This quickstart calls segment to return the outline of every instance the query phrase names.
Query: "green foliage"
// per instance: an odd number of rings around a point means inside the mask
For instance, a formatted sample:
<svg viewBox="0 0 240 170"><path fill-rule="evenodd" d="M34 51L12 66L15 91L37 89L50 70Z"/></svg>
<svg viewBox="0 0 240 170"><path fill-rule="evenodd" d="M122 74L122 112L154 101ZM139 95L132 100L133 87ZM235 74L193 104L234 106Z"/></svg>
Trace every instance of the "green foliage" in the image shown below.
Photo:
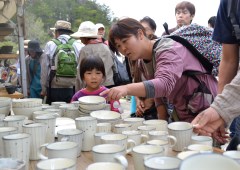
<svg viewBox="0 0 240 170"><path fill-rule="evenodd" d="M35 15L37 19L38 18L41 18L44 23L44 27L45 31L54 26L55 22L58 20L66 20L72 23L72 30L76 32L81 22L86 21L91 21L95 23L103 23L108 29L111 24L111 12L108 6L104 5L101 5L97 4L95 0L41 0L37 0L35 1L28 1L26 4L26 11Z"/></svg>
<svg viewBox="0 0 240 170"><path fill-rule="evenodd" d="M44 47L45 43L51 38L48 33L44 28L44 23L43 23L41 18L38 18L33 14L29 12L25 12L25 35L26 39L34 40L34 39L39 41L42 47Z"/></svg>

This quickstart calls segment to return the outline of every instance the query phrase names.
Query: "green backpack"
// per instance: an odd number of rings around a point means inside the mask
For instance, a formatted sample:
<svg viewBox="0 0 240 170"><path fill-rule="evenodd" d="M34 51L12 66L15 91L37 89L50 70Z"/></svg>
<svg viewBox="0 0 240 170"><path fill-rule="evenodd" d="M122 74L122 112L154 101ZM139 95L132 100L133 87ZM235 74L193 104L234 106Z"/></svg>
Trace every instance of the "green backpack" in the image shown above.
<svg viewBox="0 0 240 170"><path fill-rule="evenodd" d="M74 86L77 73L77 63L75 54L74 49L72 45L73 44L75 40L70 38L66 44L61 43L61 41L57 39L52 39L52 40L57 46L57 48L54 54L53 58L52 62L53 60L52 66L55 66L55 82L57 85L64 86Z"/></svg>

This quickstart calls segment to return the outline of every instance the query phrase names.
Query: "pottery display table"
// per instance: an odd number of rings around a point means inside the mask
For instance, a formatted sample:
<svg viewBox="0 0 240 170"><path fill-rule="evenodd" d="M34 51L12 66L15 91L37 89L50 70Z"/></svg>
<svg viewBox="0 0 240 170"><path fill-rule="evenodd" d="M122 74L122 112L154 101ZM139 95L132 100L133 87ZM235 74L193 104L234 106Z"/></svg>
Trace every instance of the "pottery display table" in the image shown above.
<svg viewBox="0 0 240 170"><path fill-rule="evenodd" d="M81 156L79 158L78 156L77 163L77 170L85 170L89 164L93 163L92 153L90 152L81 152ZM126 157L128 161L128 166L127 170L135 170L134 168L132 156L130 155L126 155ZM29 170L34 170L36 169L36 165L38 161L30 161L29 168ZM175 156L179 153L171 150L170 150L169 151L168 156ZM214 148L214 152L217 153L221 154L224 152L220 149L216 148Z"/></svg>
<svg viewBox="0 0 240 170"><path fill-rule="evenodd" d="M16 92L12 94L8 94L6 90L1 90L0 93L0 97L7 97L19 99L19 98L23 98L24 97L23 94L16 91L14 91Z"/></svg>

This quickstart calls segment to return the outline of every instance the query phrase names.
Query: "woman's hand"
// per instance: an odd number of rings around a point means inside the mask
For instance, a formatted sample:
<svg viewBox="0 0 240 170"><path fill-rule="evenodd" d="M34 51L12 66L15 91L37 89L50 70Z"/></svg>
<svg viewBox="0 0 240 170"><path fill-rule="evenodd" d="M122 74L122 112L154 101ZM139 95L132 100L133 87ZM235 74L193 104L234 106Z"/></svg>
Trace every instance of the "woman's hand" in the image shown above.
<svg viewBox="0 0 240 170"><path fill-rule="evenodd" d="M115 100L119 100L119 99L128 95L128 90L126 85L124 85L122 86L114 87L110 89L106 90L101 93L100 92L100 96L104 96L107 95L107 99L108 101Z"/></svg>

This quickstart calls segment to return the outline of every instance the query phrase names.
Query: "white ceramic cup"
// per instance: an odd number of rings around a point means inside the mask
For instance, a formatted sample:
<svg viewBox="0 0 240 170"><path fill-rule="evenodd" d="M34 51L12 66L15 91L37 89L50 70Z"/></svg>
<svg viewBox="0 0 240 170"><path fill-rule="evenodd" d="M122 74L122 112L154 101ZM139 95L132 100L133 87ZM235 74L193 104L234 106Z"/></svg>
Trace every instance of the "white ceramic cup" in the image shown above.
<svg viewBox="0 0 240 170"><path fill-rule="evenodd" d="M68 107L66 113L65 112L64 117L66 117L74 119L78 117L79 117L80 113L78 109L78 107Z"/></svg>
<svg viewBox="0 0 240 170"><path fill-rule="evenodd" d="M160 170L178 170L180 166L181 160L175 157L168 157L162 156L164 157L156 156L150 156L144 159L145 170L157 170L155 169Z"/></svg>
<svg viewBox="0 0 240 170"><path fill-rule="evenodd" d="M146 125L142 125L144 126L139 126L138 129L141 133L148 136L150 131L152 131L156 130L156 127L154 126L148 125L150 126Z"/></svg>
<svg viewBox="0 0 240 170"><path fill-rule="evenodd" d="M0 127L3 127L4 126L4 122L3 121L5 117L5 114L0 114Z"/></svg>
<svg viewBox="0 0 240 170"><path fill-rule="evenodd" d="M154 145L138 145L133 148L132 152L134 167L137 170L145 170L144 165L144 158L150 155L153 155L164 156L164 148L160 146Z"/></svg>
<svg viewBox="0 0 240 170"><path fill-rule="evenodd" d="M200 153L205 153L205 152L209 153L213 152L213 147L208 145L196 144L192 144L188 146L183 150L195 151L202 152Z"/></svg>
<svg viewBox="0 0 240 170"><path fill-rule="evenodd" d="M51 143L55 141L55 135L56 121L56 117L51 115L40 115L42 116L37 116L35 119L35 121L41 123L45 123L47 126L46 143Z"/></svg>
<svg viewBox="0 0 240 170"><path fill-rule="evenodd" d="M123 119L123 122L127 124L132 124L131 129L132 130L137 130L138 127L143 125L144 118L132 117L131 118L127 118Z"/></svg>
<svg viewBox="0 0 240 170"><path fill-rule="evenodd" d="M131 140L135 141L136 145L139 145L147 142L148 138L148 136L146 135L141 134L141 132L136 130L131 130L127 131L124 131L121 133L128 136L128 139L133 139Z"/></svg>
<svg viewBox="0 0 240 170"><path fill-rule="evenodd" d="M69 103L66 104L62 104L59 106L61 118L62 116L67 117L66 114L67 116L67 108L71 107L75 107L75 105L71 103L72 104L67 104Z"/></svg>
<svg viewBox="0 0 240 170"><path fill-rule="evenodd" d="M25 170L25 163L24 161L11 158L0 158L0 169L3 170Z"/></svg>
<svg viewBox="0 0 240 170"><path fill-rule="evenodd" d="M97 145L92 148L93 157L93 161L96 162L116 162L122 164L126 169L128 166L128 162L126 158L125 157L126 152L124 147L116 144L100 144L102 145Z"/></svg>
<svg viewBox="0 0 240 170"><path fill-rule="evenodd" d="M183 160L180 166L180 170L238 170L240 169L240 165L234 160L228 157L224 156L220 154L216 154L210 153L212 154L208 154L204 153L206 154L198 154L187 157L184 161Z"/></svg>
<svg viewBox="0 0 240 170"><path fill-rule="evenodd" d="M132 124L115 124L113 130L114 133L118 134L122 134L123 131L131 130Z"/></svg>
<svg viewBox="0 0 240 170"><path fill-rule="evenodd" d="M22 160L26 163L25 170L28 170L29 165L30 147L30 134L23 133L19 133L17 134L13 134L5 136L3 136L4 155L5 158L9 157Z"/></svg>
<svg viewBox="0 0 240 170"><path fill-rule="evenodd" d="M49 169L54 170L77 170L76 167L76 162L74 160L66 158L54 158L52 159L44 160L37 163L37 167L36 165L37 170L51 170Z"/></svg>
<svg viewBox="0 0 240 170"><path fill-rule="evenodd" d="M88 170L125 170L124 166L118 163L110 162L99 162L91 164L85 169Z"/></svg>
<svg viewBox="0 0 240 170"><path fill-rule="evenodd" d="M98 123L97 126L97 133L106 132L106 133L110 133L111 131L111 127L112 129L111 123Z"/></svg>
<svg viewBox="0 0 240 170"><path fill-rule="evenodd" d="M191 138L193 129L193 127L190 123L186 122L173 122L169 124L168 125L168 131L169 135L176 137L177 141L177 143L173 148L174 151L183 151L184 148L188 146L191 142Z"/></svg>
<svg viewBox="0 0 240 170"><path fill-rule="evenodd" d="M78 156L82 155L81 154L82 146L83 135L83 131L78 129L62 129L64 130L60 130L57 132L58 140L59 141L69 141L76 142L78 145Z"/></svg>
<svg viewBox="0 0 240 170"><path fill-rule="evenodd" d="M1 158L4 157L4 150L3 141L2 137L5 136L12 134L14 134L18 133L18 128L16 127L0 127L0 156Z"/></svg>
<svg viewBox="0 0 240 170"><path fill-rule="evenodd" d="M213 146L213 141L212 137L206 136L192 136L191 139L191 144L201 144L206 145Z"/></svg>
<svg viewBox="0 0 240 170"><path fill-rule="evenodd" d="M3 121L4 121L4 126L9 127L16 127L18 128L18 132L21 133L23 132L22 127L22 126L24 123L24 121L28 119L26 116L20 115L11 115L13 116L9 116L5 117Z"/></svg>
<svg viewBox="0 0 240 170"><path fill-rule="evenodd" d="M183 160L192 155L197 154L200 152L198 151L184 151L179 153L178 152L177 157L182 160Z"/></svg>
<svg viewBox="0 0 240 170"><path fill-rule="evenodd" d="M66 104L66 102L60 101L55 101L57 102L53 102L50 104L56 108L54 109L59 109L59 108L62 104Z"/></svg>
<svg viewBox="0 0 240 170"><path fill-rule="evenodd" d="M167 156L169 152L170 149L172 149L172 147L176 145L176 140L173 140L171 144L171 142L167 140L155 139L156 140L151 140L147 141L147 144L154 145L162 146L164 149L165 155Z"/></svg>
<svg viewBox="0 0 240 170"><path fill-rule="evenodd" d="M240 151L226 151L222 153L224 154L223 155L231 158L235 160L240 164Z"/></svg>
<svg viewBox="0 0 240 170"><path fill-rule="evenodd" d="M114 133L101 132L99 133L95 133L94 136L95 145L98 145L102 144L101 137L104 135L112 134Z"/></svg>
<svg viewBox="0 0 240 170"><path fill-rule="evenodd" d="M88 116L86 117L79 117L75 119L75 121L77 129L79 129L83 131L83 138L82 151L91 151L91 150L94 145L94 135L96 132L97 119L93 117Z"/></svg>
<svg viewBox="0 0 240 170"><path fill-rule="evenodd" d="M165 140L170 142L168 143L176 143L177 141L176 137L175 137L171 135L168 135L170 134L166 131L150 131L149 134L149 140Z"/></svg>
<svg viewBox="0 0 240 170"><path fill-rule="evenodd" d="M57 117L59 117L59 114L57 113L52 112L44 110L42 111L34 111L33 114L33 120L36 121L36 117L39 116L41 116L46 115L44 116L48 115L51 115Z"/></svg>
<svg viewBox="0 0 240 170"><path fill-rule="evenodd" d="M65 141L67 142L58 142L47 144L49 143L44 144L39 147L39 157L44 160L54 158L66 158L73 159L76 163L77 159L78 149L78 144L75 142L71 142ZM46 157L43 153L43 149L46 149L47 153L47 155Z"/></svg>
<svg viewBox="0 0 240 170"><path fill-rule="evenodd" d="M125 148L127 153L130 153L133 147L136 146L136 142L131 139L128 139L127 135L119 134L110 134L106 135L103 135L101 138L102 144L116 144L121 146Z"/></svg>
<svg viewBox="0 0 240 170"><path fill-rule="evenodd" d="M40 158L38 154L38 148L45 143L46 143L47 125L43 123L35 123L31 124L23 125L23 132L26 133L30 134L31 136L30 150L30 154L29 159L32 160L39 160Z"/></svg>
<svg viewBox="0 0 240 170"><path fill-rule="evenodd" d="M156 130L161 131L167 131L168 129L167 130L168 122L166 120L154 119L150 120L145 120L143 123L143 124L148 126L152 126L156 127Z"/></svg>

